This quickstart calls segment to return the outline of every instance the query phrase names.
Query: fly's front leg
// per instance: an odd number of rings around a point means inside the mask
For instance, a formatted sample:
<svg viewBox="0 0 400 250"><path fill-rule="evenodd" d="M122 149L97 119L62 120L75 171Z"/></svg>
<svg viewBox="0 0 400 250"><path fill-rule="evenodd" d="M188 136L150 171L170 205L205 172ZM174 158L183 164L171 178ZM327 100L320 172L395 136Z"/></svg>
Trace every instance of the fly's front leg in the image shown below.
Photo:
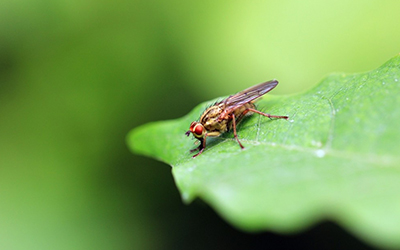
<svg viewBox="0 0 400 250"><path fill-rule="evenodd" d="M207 134L205 134L203 138L198 138L200 142L200 144L197 148L190 150L190 153L192 153L198 150L199 152L193 156L193 158L201 154L204 150L206 146L206 140Z"/></svg>
<svg viewBox="0 0 400 250"><path fill-rule="evenodd" d="M194 158L201 154L204 150L206 146L206 138L208 135L208 133L207 133L204 135L205 136L199 139L201 142L201 143L199 146L196 150L198 150L200 151L191 158Z"/></svg>
<svg viewBox="0 0 400 250"><path fill-rule="evenodd" d="M202 146L201 144L200 146L199 146L195 148L190 150L190 153L194 153L193 152L201 150Z"/></svg>
<svg viewBox="0 0 400 250"><path fill-rule="evenodd" d="M198 150L199 148L199 152L191 157L194 158L198 156L199 155L204 151L205 147L201 147L201 149L199 146Z"/></svg>
<svg viewBox="0 0 400 250"><path fill-rule="evenodd" d="M232 123L234 132L234 136L242 149L244 149L243 145L241 143L238 138L236 130L236 118L234 114L232 114Z"/></svg>
<svg viewBox="0 0 400 250"><path fill-rule="evenodd" d="M249 112L252 112L257 113L261 115L265 116L271 119L271 118L280 119L286 119L286 120L290 117L286 116L282 116L272 115L265 113L262 112L255 109L250 108L246 109L243 113L245 114Z"/></svg>
<svg viewBox="0 0 400 250"><path fill-rule="evenodd" d="M221 135L221 133L217 131L213 131L215 132L206 133L203 138L200 138L201 143L198 148L191 150L191 152L193 152L197 150L199 150L199 152L192 157L194 158L201 154L204 150L206 146L206 137L217 137Z"/></svg>

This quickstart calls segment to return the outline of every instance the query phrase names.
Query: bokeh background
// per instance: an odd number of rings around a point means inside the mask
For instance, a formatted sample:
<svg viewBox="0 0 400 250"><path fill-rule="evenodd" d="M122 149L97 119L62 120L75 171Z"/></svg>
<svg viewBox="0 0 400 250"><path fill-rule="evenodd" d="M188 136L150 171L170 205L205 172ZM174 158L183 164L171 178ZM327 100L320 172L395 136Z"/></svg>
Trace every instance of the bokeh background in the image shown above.
<svg viewBox="0 0 400 250"><path fill-rule="evenodd" d="M70 0L3 0L0 4L0 249L194 249L289 248L331 248L348 247L362 249L369 248L333 222L324 222L303 232L292 235L278 235L269 232L249 234L238 231L219 218L208 205L198 201L188 206L182 204L168 165L131 154L124 141L129 129L148 122L181 117L202 101L233 93L260 82L276 78L281 82L273 94L293 94L309 89L331 72L359 72L374 69L400 52L400 1L365 0L347 1L216 1Z"/></svg>

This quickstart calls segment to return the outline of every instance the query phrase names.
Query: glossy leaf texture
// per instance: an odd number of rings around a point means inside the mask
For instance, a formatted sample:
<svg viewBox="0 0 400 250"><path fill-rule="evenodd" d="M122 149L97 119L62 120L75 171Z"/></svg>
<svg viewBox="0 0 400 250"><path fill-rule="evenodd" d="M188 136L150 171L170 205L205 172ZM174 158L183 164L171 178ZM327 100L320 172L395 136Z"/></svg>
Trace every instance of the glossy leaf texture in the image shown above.
<svg viewBox="0 0 400 250"><path fill-rule="evenodd" d="M297 232L324 219L334 221L363 240L373 245L383 247L400 247L400 56L396 56L379 68L366 73L352 74L331 74L310 91L290 96L273 96L268 94L256 104L264 112L276 115L289 115L289 120L272 120L255 114L242 122L238 129L238 136L245 147L242 151L230 132L209 141L203 154L193 159L188 151L195 147L192 140L184 135L192 121L197 119L212 101L200 105L182 119L150 123L132 130L128 137L128 143L133 152L155 158L171 165L174 178L184 201L189 202L198 197L204 200L229 222L238 228L248 231L266 230L283 233Z"/></svg>

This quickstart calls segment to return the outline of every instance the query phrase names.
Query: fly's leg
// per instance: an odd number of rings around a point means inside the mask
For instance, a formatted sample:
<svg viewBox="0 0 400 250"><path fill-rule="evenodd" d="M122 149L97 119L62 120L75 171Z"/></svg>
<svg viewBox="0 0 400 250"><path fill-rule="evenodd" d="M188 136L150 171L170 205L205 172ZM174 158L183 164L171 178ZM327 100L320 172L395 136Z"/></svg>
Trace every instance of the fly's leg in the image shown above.
<svg viewBox="0 0 400 250"><path fill-rule="evenodd" d="M194 158L199 155L203 152L206 146L206 140L207 134L205 134L204 137L199 139L200 140L200 144L199 147L198 147L194 149L190 150L190 153L192 153L198 150L200 151L191 158Z"/></svg>
<svg viewBox="0 0 400 250"><path fill-rule="evenodd" d="M204 150L206 146L206 138L209 137L217 137L221 135L221 133L217 131L212 131L214 132L207 132L202 138L198 138L199 141L200 139L200 143L199 147L195 148L190 151L191 153L198 150L200 151L192 157L194 158L201 154Z"/></svg>
<svg viewBox="0 0 400 250"><path fill-rule="evenodd" d="M265 116L271 119L271 118L280 119L286 119L286 120L290 117L286 116L282 116L272 115L265 113L262 112L255 109L249 108L247 109L242 113L245 114L249 112L252 112L257 113L261 115Z"/></svg>
<svg viewBox="0 0 400 250"><path fill-rule="evenodd" d="M192 158L194 158L198 156L199 155L204 151L205 147L202 147L198 153L192 156Z"/></svg>
<svg viewBox="0 0 400 250"><path fill-rule="evenodd" d="M200 146L199 146L195 148L190 150L190 154L191 153L201 150L202 146L201 144Z"/></svg>
<svg viewBox="0 0 400 250"><path fill-rule="evenodd" d="M232 114L232 122L234 134L234 136L242 149L244 149L243 145L241 143L238 138L236 130L236 119L234 114Z"/></svg>

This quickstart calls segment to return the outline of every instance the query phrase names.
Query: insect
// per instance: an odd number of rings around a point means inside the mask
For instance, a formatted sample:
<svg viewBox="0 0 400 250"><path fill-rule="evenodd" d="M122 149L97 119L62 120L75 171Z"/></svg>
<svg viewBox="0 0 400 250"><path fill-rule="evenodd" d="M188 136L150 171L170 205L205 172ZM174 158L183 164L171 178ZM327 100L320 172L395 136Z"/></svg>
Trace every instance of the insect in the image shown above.
<svg viewBox="0 0 400 250"><path fill-rule="evenodd" d="M204 150L206 146L206 137L217 137L226 132L233 130L234 136L241 148L244 148L238 138L236 127L239 122L246 116L256 113L270 118L281 119L288 119L288 116L280 116L267 114L257 110L254 103L257 99L270 91L277 86L278 82L277 80L273 80L250 87L221 101L216 103L205 110L198 121L193 121L190 125L190 129L185 133L188 137L192 133L194 137L200 141L200 145L196 148L189 151L192 153L198 150L199 152L193 156L193 158L201 154Z"/></svg>

